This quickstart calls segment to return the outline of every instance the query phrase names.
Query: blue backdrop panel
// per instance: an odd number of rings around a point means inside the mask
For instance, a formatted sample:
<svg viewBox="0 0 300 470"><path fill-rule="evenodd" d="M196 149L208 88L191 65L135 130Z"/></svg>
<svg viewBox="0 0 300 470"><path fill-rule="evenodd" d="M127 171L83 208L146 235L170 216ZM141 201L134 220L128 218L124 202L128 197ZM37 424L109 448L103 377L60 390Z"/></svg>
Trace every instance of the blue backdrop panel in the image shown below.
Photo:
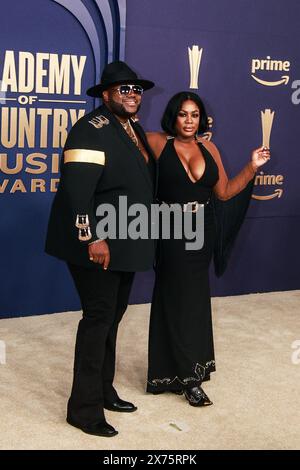
<svg viewBox="0 0 300 470"><path fill-rule="evenodd" d="M1 231L0 235L1 257L0 274L1 278L0 317L48 313L79 308L79 301L69 275L63 263L43 253L49 211L58 177L58 156L64 143L66 132L59 133L59 127L70 129L76 118L94 107L94 101L85 94L86 89L99 80L101 71L107 62L124 56L125 15L125 0L114 1L48 0L26 0L26 2L10 1L1 3L3 16L9 20L2 22L0 33L0 77L6 77L8 84L1 84L1 150L0 197ZM56 59L48 55L56 53L65 88L59 89L59 74L53 94L50 85ZM19 138L18 133L24 119L29 121L35 117L35 125L31 125L31 137ZM78 65L84 62L83 70L76 83L73 64ZM46 90L41 90L36 81L43 76L41 84ZM13 137L15 122L17 131L15 143ZM16 164L18 158L21 163L19 169ZM24 62L24 52L29 58ZM42 185L42 191L38 189L37 184ZM29 91L23 91L26 84ZM20 76L25 84L20 84ZM40 155L32 157L35 152ZM42 67L37 64L42 61Z"/></svg>

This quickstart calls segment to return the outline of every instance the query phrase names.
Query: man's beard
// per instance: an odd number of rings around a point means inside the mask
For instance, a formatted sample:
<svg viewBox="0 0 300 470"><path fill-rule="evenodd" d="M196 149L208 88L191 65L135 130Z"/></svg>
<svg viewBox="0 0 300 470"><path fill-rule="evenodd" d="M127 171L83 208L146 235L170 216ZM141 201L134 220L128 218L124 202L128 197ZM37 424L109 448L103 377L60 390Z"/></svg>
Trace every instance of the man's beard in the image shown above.
<svg viewBox="0 0 300 470"><path fill-rule="evenodd" d="M136 111L134 112L129 112L124 108L123 104L117 103L115 101L111 100L109 102L109 107L110 109L113 113L114 114L121 118L127 119L133 116L139 111L141 104L139 104Z"/></svg>

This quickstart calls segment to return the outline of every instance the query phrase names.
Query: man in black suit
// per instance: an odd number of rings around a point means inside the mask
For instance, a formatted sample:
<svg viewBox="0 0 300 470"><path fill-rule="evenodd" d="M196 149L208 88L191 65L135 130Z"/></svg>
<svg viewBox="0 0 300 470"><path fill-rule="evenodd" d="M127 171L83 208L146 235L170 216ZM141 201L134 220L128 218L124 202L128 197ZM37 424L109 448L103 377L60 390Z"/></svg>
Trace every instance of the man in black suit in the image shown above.
<svg viewBox="0 0 300 470"><path fill-rule="evenodd" d="M105 239L97 237L97 223L102 219L95 213L100 205L109 204L115 208L117 222L124 215L119 207L119 197L127 196L127 206L138 203L145 205L149 212L154 197L156 173L154 159L142 128L132 119L139 109L143 91L154 87L153 82L140 79L124 62L118 61L107 65L102 74L101 83L89 89L88 95L102 98L103 105L82 118L71 129L65 145L62 159L60 184L53 203L49 223L45 252L66 261L81 300L83 316L79 323L75 350L74 373L72 392L68 402L67 422L90 434L108 437L116 435L117 431L105 421L104 409L122 412L134 412L137 408L131 403L120 399L113 386L117 329L126 308L135 272L152 268L154 255L154 241L149 238L132 239L123 235L114 237L112 233ZM132 218L128 217L128 224Z"/></svg>

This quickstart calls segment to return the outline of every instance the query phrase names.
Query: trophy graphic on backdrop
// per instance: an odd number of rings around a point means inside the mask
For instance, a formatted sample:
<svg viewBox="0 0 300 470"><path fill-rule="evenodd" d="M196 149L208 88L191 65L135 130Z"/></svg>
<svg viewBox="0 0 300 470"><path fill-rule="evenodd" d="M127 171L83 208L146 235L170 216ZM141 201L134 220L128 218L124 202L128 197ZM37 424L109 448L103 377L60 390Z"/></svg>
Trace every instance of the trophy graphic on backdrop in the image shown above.
<svg viewBox="0 0 300 470"><path fill-rule="evenodd" d="M261 111L262 131L262 145L265 147L270 148L270 138L273 122L275 111L271 111L271 109L266 109L263 111Z"/></svg>
<svg viewBox="0 0 300 470"><path fill-rule="evenodd" d="M193 45L192 49L188 48L189 59L190 73L190 84L189 88L194 89L198 89L198 80L199 72L201 61L202 56L203 48L199 49L198 45Z"/></svg>
<svg viewBox="0 0 300 470"><path fill-rule="evenodd" d="M276 198L281 198L283 191L282 185L284 180L284 176L282 175L267 174L261 169L255 179L255 185L259 187L267 187L277 185L281 186L275 189L272 194L264 195L260 195L252 194L252 198L258 200L270 200ZM263 111L261 111L262 133L262 145L267 148L270 148L270 138L275 112L270 109L266 109Z"/></svg>

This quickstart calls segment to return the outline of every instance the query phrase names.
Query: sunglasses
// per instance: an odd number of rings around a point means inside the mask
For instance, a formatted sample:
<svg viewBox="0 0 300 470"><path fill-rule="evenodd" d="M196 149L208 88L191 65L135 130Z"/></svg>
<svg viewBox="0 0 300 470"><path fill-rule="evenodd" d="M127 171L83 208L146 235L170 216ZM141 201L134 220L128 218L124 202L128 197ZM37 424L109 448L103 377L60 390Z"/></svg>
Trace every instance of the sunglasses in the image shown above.
<svg viewBox="0 0 300 470"><path fill-rule="evenodd" d="M118 95L124 96L129 95L130 91L137 95L142 95L144 90L143 89L140 85L129 85L125 84L127 85L121 85L118 87L113 89L113 90L118 92L120 94Z"/></svg>

